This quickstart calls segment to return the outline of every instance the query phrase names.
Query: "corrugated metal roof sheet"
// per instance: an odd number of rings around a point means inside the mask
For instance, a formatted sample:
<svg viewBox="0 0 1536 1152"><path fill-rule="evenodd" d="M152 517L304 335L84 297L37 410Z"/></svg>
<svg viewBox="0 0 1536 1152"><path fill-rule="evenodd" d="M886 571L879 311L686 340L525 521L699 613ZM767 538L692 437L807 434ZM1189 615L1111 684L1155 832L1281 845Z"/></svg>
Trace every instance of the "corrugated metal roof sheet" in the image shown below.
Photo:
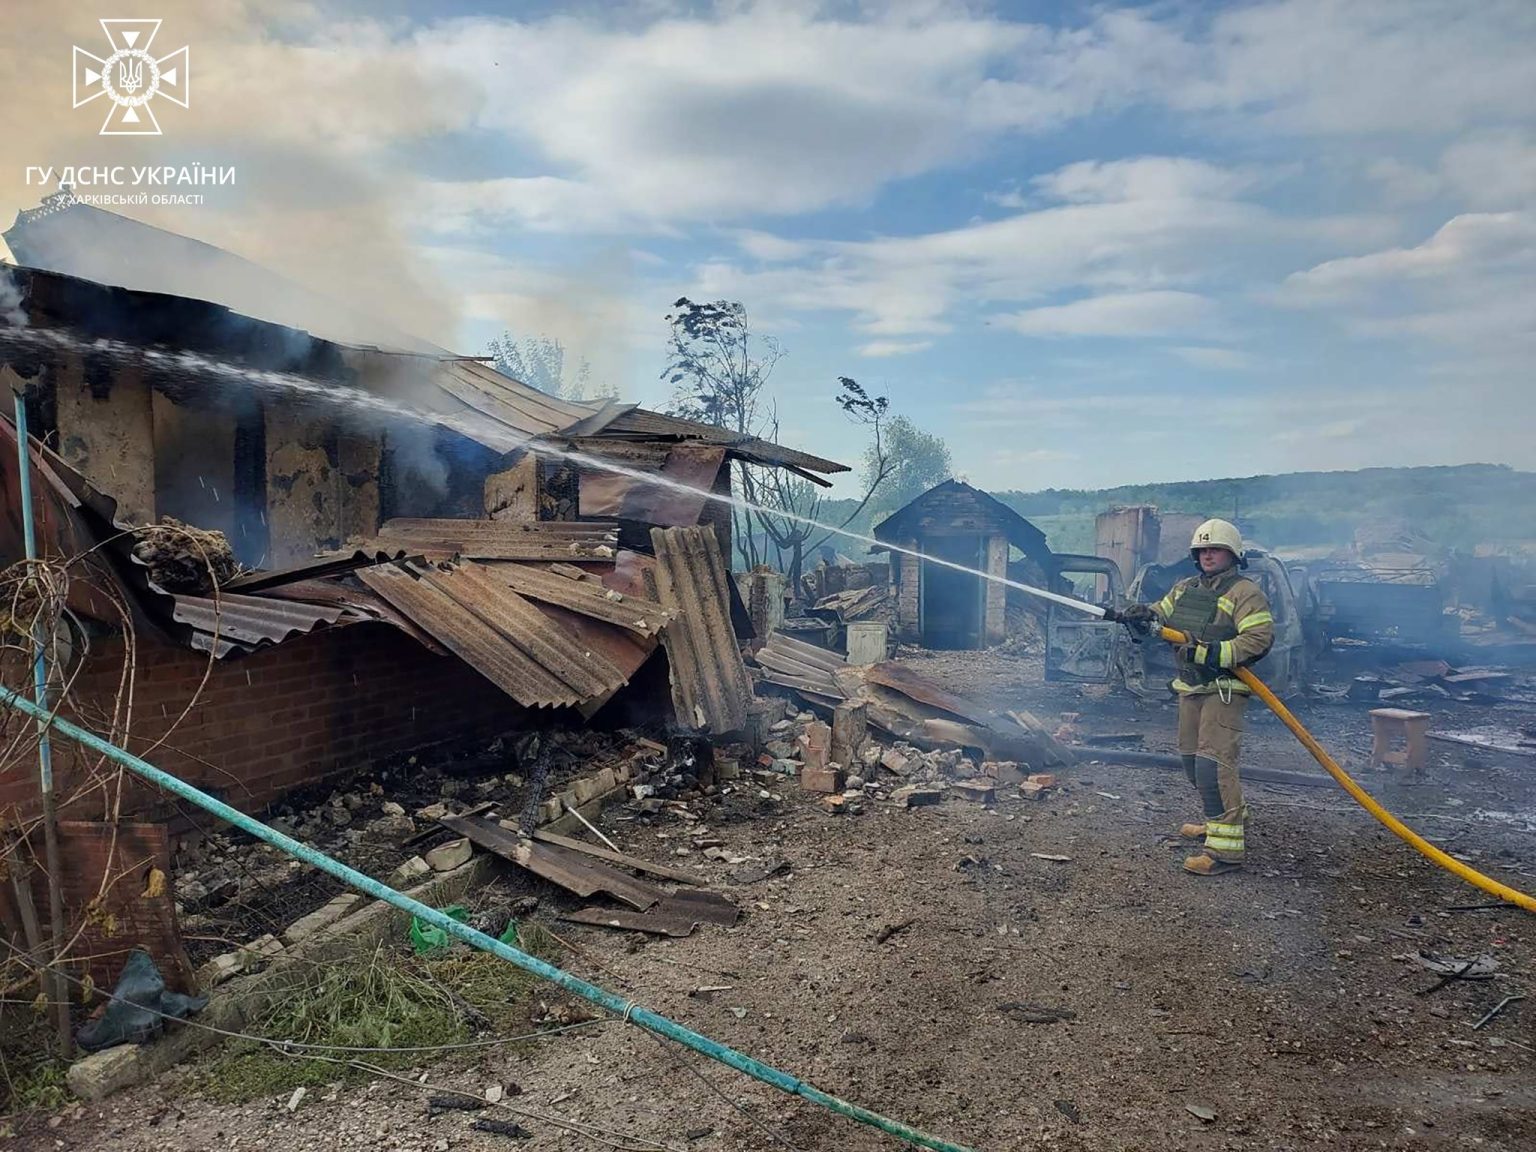
<svg viewBox="0 0 1536 1152"><path fill-rule="evenodd" d="M701 440L727 447L733 455L757 463L788 466L811 472L834 473L850 471L848 466L751 436L641 408L617 415L602 428L603 435Z"/></svg>
<svg viewBox="0 0 1536 1152"><path fill-rule="evenodd" d="M656 636L673 618L673 614L657 602L625 595L606 587L599 581L579 580L524 563L491 561L481 566L494 578L524 597L567 608L584 616L645 636Z"/></svg>
<svg viewBox="0 0 1536 1152"><path fill-rule="evenodd" d="M586 435L601 431L614 418L629 410L630 406L605 401L587 402L562 400L500 373L486 364L471 360L442 360L432 375L432 381L462 407L457 411L434 414L433 419L498 452L510 452L526 446L530 440L554 434Z"/></svg>
<svg viewBox="0 0 1536 1152"><path fill-rule="evenodd" d="M213 650L216 657L278 643L292 636L311 632L323 627L362 622L368 618L341 608L289 602L225 593L217 597L174 595L172 618L192 629L191 644L202 651Z"/></svg>
<svg viewBox="0 0 1536 1152"><path fill-rule="evenodd" d="M587 561L612 561L618 549L618 525L606 522L528 521L396 518L382 525L373 547L400 548L413 553L457 554L473 559L582 562Z"/></svg>
<svg viewBox="0 0 1536 1152"><path fill-rule="evenodd" d="M405 558L405 550L397 548L367 551L360 549L345 554L334 553L282 569L251 571L237 576L223 585L226 591L247 594L269 588L289 586L299 581L314 580L347 573L361 567Z"/></svg>
<svg viewBox="0 0 1536 1152"><path fill-rule="evenodd" d="M681 722L702 731L721 733L739 730L745 726L748 705L754 696L729 615L728 577L712 530L678 527L650 531L657 562L650 578L655 582L658 602L679 615L663 636L670 663L674 707Z"/></svg>
<svg viewBox="0 0 1536 1152"><path fill-rule="evenodd" d="M534 605L497 580L482 566L467 562L450 565L383 565L359 571L356 576L521 704L532 707L577 705L592 698L606 696L627 682L628 677L601 653L590 648L569 632L560 629Z"/></svg>

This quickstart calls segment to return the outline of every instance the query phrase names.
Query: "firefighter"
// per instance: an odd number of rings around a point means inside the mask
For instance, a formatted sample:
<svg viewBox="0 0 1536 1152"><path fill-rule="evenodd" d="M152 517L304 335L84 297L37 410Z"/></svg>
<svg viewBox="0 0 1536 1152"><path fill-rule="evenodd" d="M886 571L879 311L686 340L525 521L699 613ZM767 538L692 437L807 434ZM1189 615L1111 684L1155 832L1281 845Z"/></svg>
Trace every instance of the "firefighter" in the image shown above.
<svg viewBox="0 0 1536 1152"><path fill-rule="evenodd" d="M1226 520L1210 519L1195 529L1190 552L1199 574L1180 581L1157 605L1134 605L1122 614L1128 622L1159 623L1188 635L1194 642L1177 650L1177 676L1170 685L1179 698L1178 744L1187 776L1198 791L1204 811L1205 822L1184 824L1180 830L1186 838L1203 839L1203 851L1186 859L1183 867L1193 874L1209 876L1234 869L1243 863L1246 810L1242 797L1238 766L1239 747L1250 689L1231 674L1233 669L1259 661L1270 649L1274 632L1269 603L1259 585L1240 574L1246 564L1240 531Z"/></svg>

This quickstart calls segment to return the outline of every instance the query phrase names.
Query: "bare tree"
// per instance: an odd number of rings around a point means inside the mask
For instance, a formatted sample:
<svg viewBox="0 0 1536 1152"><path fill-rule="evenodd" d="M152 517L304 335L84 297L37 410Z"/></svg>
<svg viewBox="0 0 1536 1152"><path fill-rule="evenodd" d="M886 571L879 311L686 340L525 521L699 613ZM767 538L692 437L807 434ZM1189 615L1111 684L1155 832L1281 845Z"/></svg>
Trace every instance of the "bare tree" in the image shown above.
<svg viewBox="0 0 1536 1152"><path fill-rule="evenodd" d="M661 375L675 387L669 413L752 437L764 436L773 418L762 410L762 392L783 352L776 339L753 334L744 304L722 300L699 304L684 297L677 300L666 319L669 325L668 362ZM736 549L751 568L760 562L754 511L739 507L734 510L733 525ZM757 471L744 463L737 463L737 488L750 504L761 503Z"/></svg>
<svg viewBox="0 0 1536 1152"><path fill-rule="evenodd" d="M834 534L846 528L861 512L895 469L896 461L888 454L884 434L889 402L886 396L872 396L852 378L839 376L836 400L848 420L871 429L871 441L866 451L865 490L857 505L834 526L822 522L824 497L818 487L781 469L765 469L757 482L762 495L761 504L777 511L759 511L758 520L776 549L780 569L787 572L792 591L799 596L805 556L824 545ZM771 422L776 440L777 417Z"/></svg>
<svg viewBox="0 0 1536 1152"><path fill-rule="evenodd" d="M764 389L783 352L776 340L752 332L744 304L723 300L700 304L681 297L666 318L671 328L667 365L661 376L675 386L669 413L776 443L780 434L777 412ZM817 487L785 469L737 463L737 488L751 507L737 507L732 517L736 550L750 568L767 559L759 539L771 543L779 569L787 572L798 594L805 556L860 514L897 465L886 449L884 433L889 401L885 396L872 396L852 378L840 376L836 401L850 421L871 428L872 442L865 455L865 490L856 507L835 526L819 525L824 501Z"/></svg>

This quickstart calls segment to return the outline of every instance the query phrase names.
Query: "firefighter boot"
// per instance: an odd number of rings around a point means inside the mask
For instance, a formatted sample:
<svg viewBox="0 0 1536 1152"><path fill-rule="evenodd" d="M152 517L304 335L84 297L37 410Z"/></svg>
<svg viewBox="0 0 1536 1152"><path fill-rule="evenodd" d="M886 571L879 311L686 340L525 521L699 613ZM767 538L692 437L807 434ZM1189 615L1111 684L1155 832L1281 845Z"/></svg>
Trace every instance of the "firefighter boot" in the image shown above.
<svg viewBox="0 0 1536 1152"><path fill-rule="evenodd" d="M1203 839L1206 830L1204 822L1186 822L1179 828L1179 836L1188 839ZM1182 760L1186 775L1192 787L1198 788L1197 765L1197 757L1193 755L1182 755Z"/></svg>
<svg viewBox="0 0 1536 1152"><path fill-rule="evenodd" d="M1230 824L1223 821L1226 811L1222 800L1218 777L1219 767L1217 760L1205 757L1197 757L1196 773L1206 819L1204 831L1204 851L1184 860L1184 869L1192 874L1210 876L1233 870L1240 866L1243 853L1243 827L1241 823Z"/></svg>

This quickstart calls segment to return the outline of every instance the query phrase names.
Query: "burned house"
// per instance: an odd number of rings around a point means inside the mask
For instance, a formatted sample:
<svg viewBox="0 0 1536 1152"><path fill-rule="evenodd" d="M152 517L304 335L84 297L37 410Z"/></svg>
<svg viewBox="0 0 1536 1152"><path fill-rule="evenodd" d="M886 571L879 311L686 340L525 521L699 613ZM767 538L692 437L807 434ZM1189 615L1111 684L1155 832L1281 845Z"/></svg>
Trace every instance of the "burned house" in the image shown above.
<svg viewBox="0 0 1536 1152"><path fill-rule="evenodd" d="M0 268L0 377L25 400L40 556L68 575L52 682L61 713L246 811L266 811L290 794L437 745L565 723L671 722L713 735L742 729L753 695L739 647L751 624L728 576L729 509L707 495L728 493L733 461L785 467L819 481L836 463L618 402L574 403L548 397L471 359L335 343L198 300L118 288L31 268ZM170 838L188 816L158 792L112 775L66 740L56 742L54 760L66 858L80 863L64 881L70 907L78 912L108 872L145 891L147 868L168 863ZM24 553L16 430L0 430L0 553L13 574ZM176 582L157 556L201 548L222 532L242 571L219 584ZM27 827L39 808L36 762L14 754L0 772L0 806L13 827ZM11 631L4 649L10 686L29 684L27 633ZM130 902L113 913L162 918L136 927L149 939L167 930L163 901ZM6 729L24 751L27 724L10 714Z"/></svg>
<svg viewBox="0 0 1536 1152"><path fill-rule="evenodd" d="M874 527L874 536L893 553L891 573L898 635L937 650L979 648L1002 642L1006 631L1006 585L976 574L1007 578L1011 548L1043 567L1050 557L1044 533L995 498L960 481L949 480L927 491Z"/></svg>
<svg viewBox="0 0 1536 1152"><path fill-rule="evenodd" d="M139 525L168 516L225 533L243 565L276 569L372 535L393 518L616 519L633 525L708 523L728 541L730 508L701 494L728 492L731 462L740 460L792 469L819 482L844 466L788 448L616 402L570 402L538 392L472 359L394 352L321 340L300 331L244 317L207 302L116 288L20 267L6 273L19 300L15 323L0 325L0 358L26 393L33 430L71 465L116 500L123 518ZM656 473L685 488L636 487L635 473ZM621 471L603 472L604 459Z"/></svg>

